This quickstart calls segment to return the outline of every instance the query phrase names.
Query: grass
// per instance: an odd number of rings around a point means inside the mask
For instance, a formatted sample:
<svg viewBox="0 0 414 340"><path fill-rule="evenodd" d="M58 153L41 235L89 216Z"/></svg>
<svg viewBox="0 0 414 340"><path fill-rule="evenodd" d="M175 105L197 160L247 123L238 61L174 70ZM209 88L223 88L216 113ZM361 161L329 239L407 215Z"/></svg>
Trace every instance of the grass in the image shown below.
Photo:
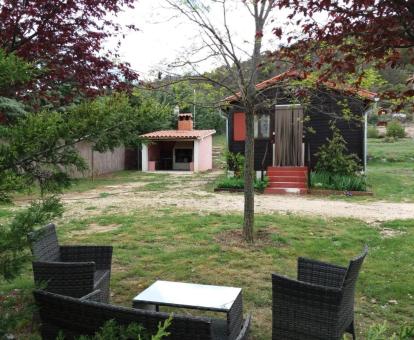
<svg viewBox="0 0 414 340"><path fill-rule="evenodd" d="M86 216L68 221L60 221L58 231L62 244L113 244L114 250L112 283L112 303L130 306L132 297L158 279L224 285L239 286L243 288L245 311L253 312L253 335L255 339L269 339L271 335L271 286L270 273L276 272L295 277L297 256L305 256L344 265L347 261L361 250L364 243L369 244L370 252L362 270L358 284L356 302L357 329L364 338L369 325L387 320L392 332L402 324L414 320L413 298L414 284L412 279L414 248L414 221L391 221L376 228L358 220L310 218L293 215L257 215L256 224L258 235L262 235L253 246L245 245L239 238L242 221L242 214L226 214L212 213L203 215L193 212L162 208L157 211L152 210L136 211L124 215L110 213L99 216ZM28 265L25 274L14 282L8 283L0 282L0 291L7 291L13 288L28 288L32 279L30 269ZM96 233L82 233L91 225L116 225L120 227L108 232ZM380 232L381 227L401 232L393 238L382 238ZM22 323L30 324L31 318Z"/></svg>
<svg viewBox="0 0 414 340"><path fill-rule="evenodd" d="M374 161L393 162L414 162L414 138L406 138L404 139L400 139L395 142L391 143L387 143L382 139L368 139L368 155L369 159Z"/></svg>
<svg viewBox="0 0 414 340"><path fill-rule="evenodd" d="M352 197L338 196L331 196L331 198L339 200L356 201L375 201L380 200L394 202L414 202L414 139L405 138L407 139L400 139L392 143L388 143L381 139L368 139L368 157L369 159L367 173L367 179L368 189L374 193L373 197L356 196Z"/></svg>
<svg viewBox="0 0 414 340"><path fill-rule="evenodd" d="M368 184L374 193L373 199L377 199L398 202L414 202L414 139L401 139L393 143L387 143L380 139L369 139L368 152L370 160L368 164L368 173L367 171Z"/></svg>

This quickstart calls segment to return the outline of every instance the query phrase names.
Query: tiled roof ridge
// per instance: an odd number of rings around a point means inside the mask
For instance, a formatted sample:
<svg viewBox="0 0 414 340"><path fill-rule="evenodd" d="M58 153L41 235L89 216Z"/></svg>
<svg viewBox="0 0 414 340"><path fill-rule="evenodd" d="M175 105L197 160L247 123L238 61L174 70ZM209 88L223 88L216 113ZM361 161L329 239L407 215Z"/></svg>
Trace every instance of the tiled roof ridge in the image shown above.
<svg viewBox="0 0 414 340"><path fill-rule="evenodd" d="M303 80L307 78L308 75L302 72L296 71L298 70L291 69L266 80L256 84L256 89L260 91L276 84L279 82L288 78L299 78ZM368 90L360 88L361 89L354 88L340 84L338 85L332 81L323 81L319 83L328 87L335 90L348 92L360 95L361 97L372 100L377 97L377 93L372 92ZM224 101L231 102L236 100L240 98L240 91L234 95L228 97L224 99Z"/></svg>

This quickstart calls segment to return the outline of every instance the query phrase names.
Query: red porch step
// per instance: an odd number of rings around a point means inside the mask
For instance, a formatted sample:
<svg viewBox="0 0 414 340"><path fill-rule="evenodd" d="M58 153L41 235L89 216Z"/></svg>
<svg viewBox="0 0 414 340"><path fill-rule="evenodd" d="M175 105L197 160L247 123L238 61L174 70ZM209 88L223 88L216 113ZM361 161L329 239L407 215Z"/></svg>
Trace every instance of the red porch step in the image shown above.
<svg viewBox="0 0 414 340"><path fill-rule="evenodd" d="M299 183L304 181L304 179L307 180L307 176L305 175L286 176L279 176L275 175L269 176L270 175L266 176L269 178L269 183L274 182L299 182Z"/></svg>
<svg viewBox="0 0 414 340"><path fill-rule="evenodd" d="M265 190L265 194L306 194L308 190L308 186L307 175L308 172L307 167L269 167L267 171L267 175L269 179L269 183L267 188Z"/></svg>
<svg viewBox="0 0 414 340"><path fill-rule="evenodd" d="M302 188L307 189L307 183L305 182L269 182L268 184L268 188Z"/></svg>
<svg viewBox="0 0 414 340"><path fill-rule="evenodd" d="M275 195L284 195L288 194L292 195L304 195L308 193L308 189L292 188L269 188L269 187L265 189L264 194Z"/></svg>

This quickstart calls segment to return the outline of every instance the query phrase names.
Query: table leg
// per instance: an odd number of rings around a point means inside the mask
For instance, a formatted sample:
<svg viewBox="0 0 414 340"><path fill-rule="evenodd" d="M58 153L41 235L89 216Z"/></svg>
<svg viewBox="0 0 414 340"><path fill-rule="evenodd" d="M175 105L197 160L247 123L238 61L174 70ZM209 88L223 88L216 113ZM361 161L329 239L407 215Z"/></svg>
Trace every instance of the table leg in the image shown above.
<svg viewBox="0 0 414 340"><path fill-rule="evenodd" d="M158 305L144 303L138 302L133 301L133 308L146 310L155 311L159 311L159 309Z"/></svg>

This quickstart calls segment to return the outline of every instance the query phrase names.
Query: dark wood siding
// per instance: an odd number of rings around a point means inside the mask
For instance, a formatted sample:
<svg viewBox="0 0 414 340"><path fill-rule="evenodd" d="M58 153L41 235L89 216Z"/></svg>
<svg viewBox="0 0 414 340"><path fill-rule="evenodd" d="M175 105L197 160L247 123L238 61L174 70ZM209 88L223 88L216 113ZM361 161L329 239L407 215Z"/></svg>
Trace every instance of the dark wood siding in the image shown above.
<svg viewBox="0 0 414 340"><path fill-rule="evenodd" d="M364 157L364 106L362 102L354 98L343 96L333 93L322 95L317 95L312 98L311 104L304 114L310 118L305 125L315 132L306 131L304 140L306 148L310 147L310 153L311 157L309 165L313 168L318 160L316 154L321 146L327 142L327 139L332 137L332 132L330 128L331 121L335 121L336 126L340 129L343 137L347 143L348 152L355 154L359 157L362 166ZM356 118L349 121L343 119L343 107L337 104L338 101L346 101L351 113Z"/></svg>
<svg viewBox="0 0 414 340"><path fill-rule="evenodd" d="M306 109L305 114L309 119L304 126L315 132L313 133L306 131L304 136L305 148L305 163L313 168L317 162L317 158L316 154L320 146L326 143L328 138L331 138L330 122L334 120L337 126L340 130L347 144L348 152L356 154L363 165L364 153L364 125L363 121L365 108L366 104L355 97L344 95L336 91L318 91L311 97L310 104ZM272 164L273 150L271 139L263 139L261 140L255 139L255 162L254 166L257 171L265 169ZM236 153L238 152L244 154L245 142L234 141L233 131L234 123L233 116L233 112L241 110L239 104L237 109L230 109L228 113L228 139L229 151ZM343 119L343 106L338 105L338 101L347 103L351 113L354 117L358 117L359 121L354 120L348 121ZM276 101L280 105L292 103L285 96L278 94L274 90L270 90L267 95L273 97L277 96L285 99ZM274 109L271 107L268 111L270 115L271 136L274 130ZM307 155L310 154L310 163ZM310 150L308 153L308 146Z"/></svg>
<svg viewBox="0 0 414 340"><path fill-rule="evenodd" d="M256 139L255 141L254 160L255 164L254 165L255 170L266 170L267 167L272 164L272 145L269 139ZM234 141L234 123L233 114L235 111L230 110L228 117L228 139L229 151L235 153L239 153L244 154L245 150L245 145L244 141ZM238 112L241 110L235 110ZM272 123L272 119L271 117L271 125Z"/></svg>

